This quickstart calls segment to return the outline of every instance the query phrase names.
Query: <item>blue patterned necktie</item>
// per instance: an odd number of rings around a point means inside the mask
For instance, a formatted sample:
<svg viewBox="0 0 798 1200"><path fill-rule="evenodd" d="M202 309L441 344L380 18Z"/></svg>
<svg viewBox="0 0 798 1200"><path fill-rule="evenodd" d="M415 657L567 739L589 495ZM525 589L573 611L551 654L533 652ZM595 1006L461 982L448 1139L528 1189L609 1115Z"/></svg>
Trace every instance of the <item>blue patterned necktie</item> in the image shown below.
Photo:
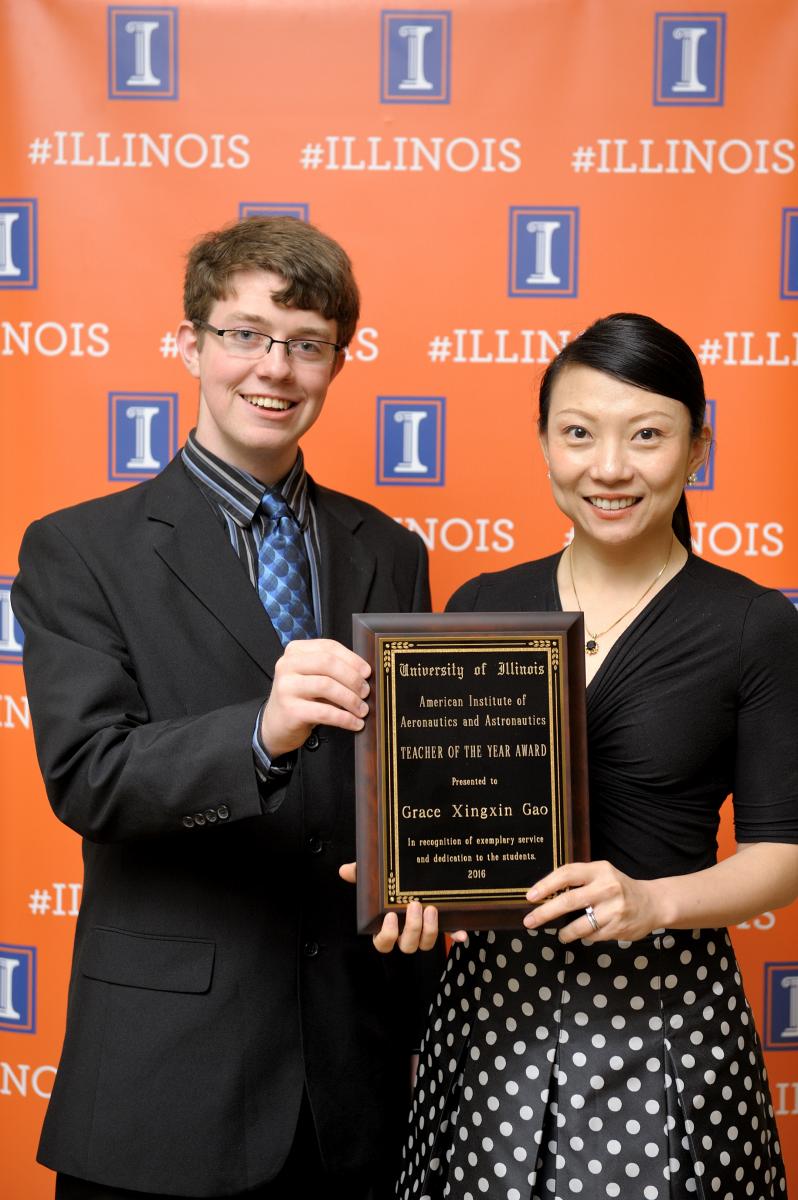
<svg viewBox="0 0 798 1200"><path fill-rule="evenodd" d="M262 498L260 506L265 518L265 532L259 549L258 590L261 601L283 645L293 640L317 637L308 577L308 566L303 534L281 496L267 491Z"/></svg>

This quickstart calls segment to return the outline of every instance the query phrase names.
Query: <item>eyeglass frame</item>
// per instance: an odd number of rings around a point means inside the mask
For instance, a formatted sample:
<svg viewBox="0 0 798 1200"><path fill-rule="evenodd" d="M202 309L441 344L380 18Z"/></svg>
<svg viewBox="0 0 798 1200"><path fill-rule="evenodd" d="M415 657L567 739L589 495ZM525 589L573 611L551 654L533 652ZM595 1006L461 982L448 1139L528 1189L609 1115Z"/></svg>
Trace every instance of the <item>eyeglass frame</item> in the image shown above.
<svg viewBox="0 0 798 1200"><path fill-rule="evenodd" d="M336 354L345 349L343 345L314 337L303 337L299 336L287 339L278 339L268 334L255 330L246 330L265 339L267 343L261 355L238 355L234 353L230 356L238 357L255 361L268 355L275 344L285 345L287 359L291 358L290 343L304 341L331 346ZM224 334L228 333L241 332L243 327L218 328L204 320L196 319L191 319L191 324L196 328L204 329L219 336L226 352L231 352L224 342ZM329 365L322 360L318 365ZM313 365L304 362L303 365ZM329 361L334 361L335 356Z"/></svg>

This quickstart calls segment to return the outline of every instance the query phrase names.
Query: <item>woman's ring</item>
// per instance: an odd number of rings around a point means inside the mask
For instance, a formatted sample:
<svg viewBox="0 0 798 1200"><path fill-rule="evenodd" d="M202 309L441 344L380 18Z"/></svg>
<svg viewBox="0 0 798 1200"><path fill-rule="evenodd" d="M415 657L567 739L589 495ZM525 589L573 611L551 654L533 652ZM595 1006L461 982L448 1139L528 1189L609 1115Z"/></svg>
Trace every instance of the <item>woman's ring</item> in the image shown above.
<svg viewBox="0 0 798 1200"><path fill-rule="evenodd" d="M585 913L591 925L594 932L598 932L600 927L592 905L587 905L585 908Z"/></svg>

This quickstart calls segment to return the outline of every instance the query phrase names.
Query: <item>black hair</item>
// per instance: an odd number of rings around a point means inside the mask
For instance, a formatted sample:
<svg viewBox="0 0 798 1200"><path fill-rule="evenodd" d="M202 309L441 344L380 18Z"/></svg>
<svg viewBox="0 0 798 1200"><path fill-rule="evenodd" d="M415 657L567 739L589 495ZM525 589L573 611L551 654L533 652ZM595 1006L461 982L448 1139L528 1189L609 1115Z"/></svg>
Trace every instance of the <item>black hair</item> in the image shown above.
<svg viewBox="0 0 798 1200"><path fill-rule="evenodd" d="M632 313L616 313L598 320L562 349L547 367L540 384L538 427L541 433L546 433L552 387L564 370L573 365L586 366L642 389L683 403L689 411L691 436L697 437L703 428L706 408L704 385L700 367L693 351L679 335L648 316ZM672 519L673 530L679 540L691 554L691 536L686 496L683 490Z"/></svg>

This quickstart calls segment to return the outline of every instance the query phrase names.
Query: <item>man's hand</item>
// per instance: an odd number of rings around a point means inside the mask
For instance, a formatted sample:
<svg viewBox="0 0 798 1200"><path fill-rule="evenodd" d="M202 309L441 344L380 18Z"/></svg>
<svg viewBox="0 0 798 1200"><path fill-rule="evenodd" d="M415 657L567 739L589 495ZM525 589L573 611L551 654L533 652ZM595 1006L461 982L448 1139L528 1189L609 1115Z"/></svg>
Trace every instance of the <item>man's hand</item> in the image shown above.
<svg viewBox="0 0 798 1200"><path fill-rule="evenodd" d="M355 732L363 728L365 717L369 711L365 699L370 689L366 681L372 669L367 662L341 644L330 639L311 639L290 642L276 665L273 685L261 722L261 739L270 757L275 759L300 747L316 725L327 725Z"/></svg>

